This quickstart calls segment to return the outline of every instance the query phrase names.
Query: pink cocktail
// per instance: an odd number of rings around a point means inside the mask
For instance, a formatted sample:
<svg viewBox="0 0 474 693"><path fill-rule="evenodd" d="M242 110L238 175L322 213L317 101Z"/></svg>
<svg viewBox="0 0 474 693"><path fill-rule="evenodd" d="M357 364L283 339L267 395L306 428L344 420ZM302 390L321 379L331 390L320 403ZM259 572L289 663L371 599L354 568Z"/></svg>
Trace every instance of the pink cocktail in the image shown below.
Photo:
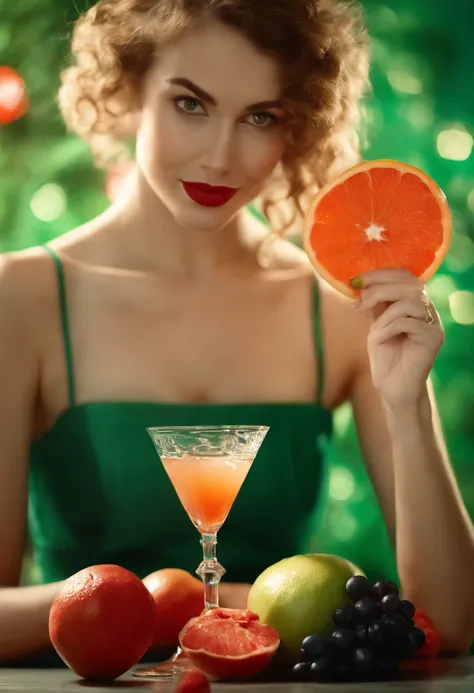
<svg viewBox="0 0 474 693"><path fill-rule="evenodd" d="M253 461L251 458L214 457L189 457L179 458L162 458L162 462L167 473L183 506L196 528L203 534L211 534L218 531L224 522L245 479Z"/></svg>

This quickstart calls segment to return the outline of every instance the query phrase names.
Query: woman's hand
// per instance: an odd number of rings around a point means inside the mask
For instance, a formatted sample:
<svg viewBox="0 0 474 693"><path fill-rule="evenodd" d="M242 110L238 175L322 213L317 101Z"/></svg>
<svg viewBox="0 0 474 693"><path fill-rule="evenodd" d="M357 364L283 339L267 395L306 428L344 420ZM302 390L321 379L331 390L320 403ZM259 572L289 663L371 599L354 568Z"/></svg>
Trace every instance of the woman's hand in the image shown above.
<svg viewBox="0 0 474 693"><path fill-rule="evenodd" d="M395 269L373 270L353 280L353 285L361 288L359 301L355 308L361 311L369 311L373 319L368 338L368 352L373 382L381 398L382 402L392 408L406 407L419 402L426 394L426 386L428 377L444 339L444 332L438 313L427 295L422 283L408 271Z"/></svg>

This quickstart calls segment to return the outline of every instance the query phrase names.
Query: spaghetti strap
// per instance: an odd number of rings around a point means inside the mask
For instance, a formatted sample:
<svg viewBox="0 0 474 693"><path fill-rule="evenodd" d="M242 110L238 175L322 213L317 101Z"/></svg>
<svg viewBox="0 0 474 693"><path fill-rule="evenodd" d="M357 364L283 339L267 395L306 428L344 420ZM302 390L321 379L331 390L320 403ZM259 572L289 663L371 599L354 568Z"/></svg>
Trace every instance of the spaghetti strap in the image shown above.
<svg viewBox="0 0 474 693"><path fill-rule="evenodd" d="M45 249L53 259L57 276L59 297L64 350L66 361L68 388L68 392L69 408L75 404L75 388L70 335L69 324L67 310L66 290L63 265L55 250L48 245L44 244Z"/></svg>
<svg viewBox="0 0 474 693"><path fill-rule="evenodd" d="M314 280L313 285L313 310L314 332L314 339L317 358L318 381L317 392L317 403L321 404L324 392L325 366L324 360L323 341L320 306L320 289L318 280Z"/></svg>

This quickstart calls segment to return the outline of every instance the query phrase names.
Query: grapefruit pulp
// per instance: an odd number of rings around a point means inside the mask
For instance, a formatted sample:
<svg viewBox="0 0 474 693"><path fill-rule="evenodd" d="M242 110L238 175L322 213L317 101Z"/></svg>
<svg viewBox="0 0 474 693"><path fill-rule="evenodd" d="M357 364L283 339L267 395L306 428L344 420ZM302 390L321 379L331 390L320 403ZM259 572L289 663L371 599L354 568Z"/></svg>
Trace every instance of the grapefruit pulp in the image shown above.
<svg viewBox="0 0 474 693"><path fill-rule="evenodd" d="M317 273L332 286L353 299L358 293L351 285L351 278L375 269L396 268L408 270L425 283L434 275L448 252L451 236L451 215L444 193L432 179L422 171L408 164L389 160L374 160L361 163L337 177L321 189L315 197L306 216L304 228L304 248Z"/></svg>
<svg viewBox="0 0 474 693"><path fill-rule="evenodd" d="M260 623L257 615L246 609L235 609L217 608L191 620L180 633L179 640L182 650L195 666L210 675L221 679L248 678L262 671L270 663L278 649L280 640L277 631L270 626Z"/></svg>

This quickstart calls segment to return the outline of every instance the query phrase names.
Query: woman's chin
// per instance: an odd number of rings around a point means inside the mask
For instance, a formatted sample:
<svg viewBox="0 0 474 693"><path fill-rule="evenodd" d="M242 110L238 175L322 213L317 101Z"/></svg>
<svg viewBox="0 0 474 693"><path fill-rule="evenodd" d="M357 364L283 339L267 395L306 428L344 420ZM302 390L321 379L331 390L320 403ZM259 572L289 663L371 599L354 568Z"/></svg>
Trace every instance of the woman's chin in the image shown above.
<svg viewBox="0 0 474 693"><path fill-rule="evenodd" d="M193 231L207 233L218 231L228 225L232 219L238 213L239 209L231 209L226 205L222 207L206 207L190 202L186 210L182 207L173 215L177 224L180 226Z"/></svg>

